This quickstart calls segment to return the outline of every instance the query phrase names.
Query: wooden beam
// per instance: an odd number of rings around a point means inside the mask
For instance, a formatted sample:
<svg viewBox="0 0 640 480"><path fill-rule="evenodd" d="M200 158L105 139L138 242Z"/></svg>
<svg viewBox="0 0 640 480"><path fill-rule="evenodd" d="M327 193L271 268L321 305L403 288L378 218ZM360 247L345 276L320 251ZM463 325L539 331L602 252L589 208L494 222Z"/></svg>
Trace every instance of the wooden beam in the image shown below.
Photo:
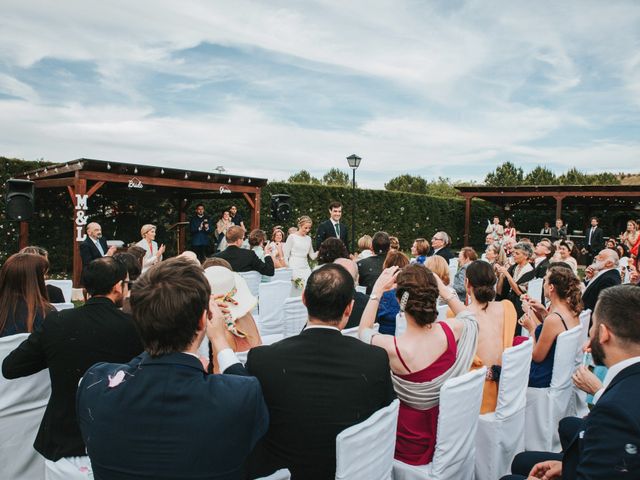
<svg viewBox="0 0 640 480"><path fill-rule="evenodd" d="M26 178L28 175L32 181L36 182L38 179L42 179L50 177L54 177L64 175L68 173L77 171L82 169L84 165L84 162L79 162L75 163L69 164L67 166L63 165L57 165L49 167L46 167L46 173L44 168L30 171L16 177L17 178Z"/></svg>
<svg viewBox="0 0 640 480"><path fill-rule="evenodd" d="M80 242L76 240L77 231L76 230L75 215L74 213L72 223L73 254L73 286L78 289L81 285L81 276L83 267L79 251ZM72 199L75 208L75 194L85 195L86 191L86 179L77 178L73 190L69 189L70 194L72 194Z"/></svg>
<svg viewBox="0 0 640 480"><path fill-rule="evenodd" d="M87 192L88 197L91 197L96 191L102 187L105 183L104 181L99 181L90 188Z"/></svg>
<svg viewBox="0 0 640 480"><path fill-rule="evenodd" d="M525 192L493 192L489 193L476 191L472 192L464 192L462 195L466 197L469 196L483 199L492 198L515 197L528 197L532 198L539 197L556 197L560 195L564 198L569 197L596 197L600 198L613 197L636 197L640 198L640 189L637 191L617 191L613 190L605 192L599 191L589 191L553 192L541 192L537 191Z"/></svg>
<svg viewBox="0 0 640 480"><path fill-rule="evenodd" d="M249 205L251 209L255 209L255 204L250 195L246 193L243 193L243 197L244 197L246 201Z"/></svg>
<svg viewBox="0 0 640 480"><path fill-rule="evenodd" d="M35 188L56 188L61 187L70 186L74 184L74 177L66 177L64 178L47 179L41 180L37 180L33 183Z"/></svg>

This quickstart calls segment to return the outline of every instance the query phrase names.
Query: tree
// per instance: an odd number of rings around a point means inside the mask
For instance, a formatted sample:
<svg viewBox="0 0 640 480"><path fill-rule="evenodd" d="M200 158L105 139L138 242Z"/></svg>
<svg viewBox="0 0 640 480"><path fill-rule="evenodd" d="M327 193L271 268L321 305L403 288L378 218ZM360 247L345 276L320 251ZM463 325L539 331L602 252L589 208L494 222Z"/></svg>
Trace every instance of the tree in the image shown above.
<svg viewBox="0 0 640 480"><path fill-rule="evenodd" d="M559 177L559 181L561 185L588 185L590 182L588 176L574 167Z"/></svg>
<svg viewBox="0 0 640 480"><path fill-rule="evenodd" d="M317 178L312 176L308 171L304 169L290 176L287 183L301 183L318 185L322 182Z"/></svg>
<svg viewBox="0 0 640 480"><path fill-rule="evenodd" d="M590 179L590 183L596 185L619 185L621 182L617 175L609 172L604 172L597 174L589 175Z"/></svg>
<svg viewBox="0 0 640 480"><path fill-rule="evenodd" d="M427 186L427 194L436 196L445 197L451 197L455 198L459 196L457 191L452 183L449 178L445 177L438 177L438 179L429 182Z"/></svg>
<svg viewBox="0 0 640 480"><path fill-rule="evenodd" d="M390 182L385 183L385 189L389 191L397 191L413 193L426 194L428 190L428 186L427 182L423 177L406 174L395 177L388 181Z"/></svg>
<svg viewBox="0 0 640 480"><path fill-rule="evenodd" d="M516 167L512 162L506 162L496 168L494 172L488 173L485 178L485 184L489 186L511 186L522 185L524 181L522 168Z"/></svg>
<svg viewBox="0 0 640 480"><path fill-rule="evenodd" d="M558 181L554 173L550 169L541 166L537 166L530 172L525 176L524 183L527 185L556 185Z"/></svg>
<svg viewBox="0 0 640 480"><path fill-rule="evenodd" d="M349 174L334 167L329 170L322 178L322 183L329 186L349 186L350 184Z"/></svg>

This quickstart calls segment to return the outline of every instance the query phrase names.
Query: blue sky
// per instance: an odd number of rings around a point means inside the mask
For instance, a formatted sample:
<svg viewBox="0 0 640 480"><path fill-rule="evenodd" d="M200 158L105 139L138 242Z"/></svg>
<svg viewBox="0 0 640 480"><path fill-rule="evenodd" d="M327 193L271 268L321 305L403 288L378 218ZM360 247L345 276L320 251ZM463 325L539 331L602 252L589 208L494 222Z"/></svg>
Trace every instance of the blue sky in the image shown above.
<svg viewBox="0 0 640 480"><path fill-rule="evenodd" d="M4 1L0 19L0 155L62 162L81 157L207 170L223 165L230 173L258 175L276 181L304 168L319 176L333 166L347 170L345 156L355 152L364 159L357 174L360 185L379 188L393 176L406 173L463 180L480 180L498 164L509 159L527 170L542 164L559 173L575 166L585 171L640 171L640 1L562 1L329 1L305 2L195 1Z"/></svg>

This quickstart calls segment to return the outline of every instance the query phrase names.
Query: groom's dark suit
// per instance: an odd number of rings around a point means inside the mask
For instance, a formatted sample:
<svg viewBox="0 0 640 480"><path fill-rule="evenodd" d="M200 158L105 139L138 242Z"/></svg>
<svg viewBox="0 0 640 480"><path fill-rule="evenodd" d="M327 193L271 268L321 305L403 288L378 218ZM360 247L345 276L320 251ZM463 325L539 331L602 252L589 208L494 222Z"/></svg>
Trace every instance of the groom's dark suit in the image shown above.
<svg viewBox="0 0 640 480"><path fill-rule="evenodd" d="M315 247L317 251L320 247L320 244L327 238L334 237L338 237L336 234L336 229L334 225L330 219L319 224L316 236L315 243ZM343 242L349 251L348 236L348 227L342 223L338 223L339 234L340 233L339 237Z"/></svg>

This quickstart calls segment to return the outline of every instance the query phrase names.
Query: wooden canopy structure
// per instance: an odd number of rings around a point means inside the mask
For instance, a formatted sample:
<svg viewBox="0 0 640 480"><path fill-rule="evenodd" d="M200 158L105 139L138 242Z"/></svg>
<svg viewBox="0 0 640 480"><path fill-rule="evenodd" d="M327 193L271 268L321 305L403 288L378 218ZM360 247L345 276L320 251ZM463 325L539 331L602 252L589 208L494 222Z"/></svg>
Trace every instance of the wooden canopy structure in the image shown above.
<svg viewBox="0 0 640 480"><path fill-rule="evenodd" d="M591 208L595 208L603 205L610 206L616 199L625 199L640 203L640 185L554 185L552 186L507 186L503 187L481 186L474 186L456 187L460 195L465 198L465 212L464 245L469 245L469 240L471 216L471 200L475 198L484 199L500 206L507 211L514 202L528 200L531 206L537 203L547 206L549 200L555 200L555 218L562 218L563 200L575 199Z"/></svg>
<svg viewBox="0 0 640 480"><path fill-rule="evenodd" d="M61 164L53 165L26 172L17 178L29 179L35 183L35 188L66 188L76 213L69 226L73 231L73 286L79 286L82 268L78 245L84 240L84 227L87 222L87 200L99 190L107 195L111 192L126 196L135 196L137 192L153 188L160 199L176 199L179 222L187 222L186 208L189 199L232 198L244 199L250 211L250 220L251 228L258 228L260 223L260 202L261 188L267 183L266 179L232 175L220 171L206 172L144 165L128 164L109 161L82 158ZM20 248L29 244L29 222L20 222ZM186 243L186 232L182 227L179 232L178 250L182 251Z"/></svg>

